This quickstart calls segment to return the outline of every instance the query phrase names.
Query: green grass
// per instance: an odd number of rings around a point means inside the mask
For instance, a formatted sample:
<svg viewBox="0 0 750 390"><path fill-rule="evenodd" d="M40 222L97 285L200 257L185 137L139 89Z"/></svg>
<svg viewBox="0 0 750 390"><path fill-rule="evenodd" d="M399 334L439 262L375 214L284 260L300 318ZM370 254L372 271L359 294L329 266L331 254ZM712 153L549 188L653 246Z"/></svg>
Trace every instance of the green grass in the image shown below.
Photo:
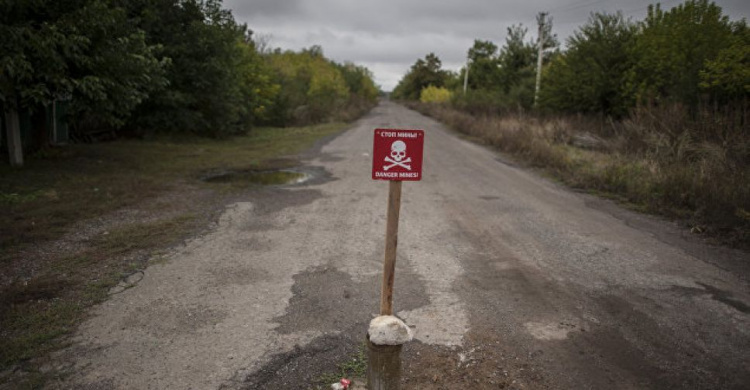
<svg viewBox="0 0 750 390"><path fill-rule="evenodd" d="M296 154L309 147L319 138L340 132L346 126L340 123L294 128L255 128L250 135L224 140L193 138L163 138L146 141L130 140L91 145L75 145L47 150L40 158L30 157L24 169L14 169L6 165L0 165L0 251L5 253L17 246L58 237L75 221L100 215L112 210L135 204L168 190L178 181L199 183L200 177L212 171L286 168L296 165L295 161L279 157ZM6 256L0 255L0 262Z"/></svg>
<svg viewBox="0 0 750 390"><path fill-rule="evenodd" d="M316 382L314 389L329 389L331 384L339 382L343 378L351 379L354 378L364 378L366 375L367 365L366 346L363 342L359 347L356 353L349 356L347 360L337 366L336 370L331 372L326 373L320 376Z"/></svg>
<svg viewBox="0 0 750 390"><path fill-rule="evenodd" d="M10 380L13 388L39 388L53 374L39 372L40 359L63 345L62 336L69 334L85 316L87 308L106 299L111 288L130 274L162 260L159 251L176 243L205 222L191 213L185 212L144 223L136 222L119 226L90 238L86 247L76 253L57 253L50 259L20 258L20 249L62 236L78 221L100 216L126 206L141 206L143 201L186 184L227 191L254 185L242 180L219 184L207 183L200 179L213 172L231 171L248 172L292 167L298 163L291 157L310 147L319 139L342 131L346 124L336 123L315 126L291 128L258 128L246 136L223 140L192 138L160 138L149 140L127 140L91 145L73 145L51 149L27 159L26 166L20 170L0 165L0 262L2 275L16 281L0 290L0 373L9 367L20 366L25 374L8 378L0 377L0 383ZM148 254L129 261L125 255L136 251Z"/></svg>

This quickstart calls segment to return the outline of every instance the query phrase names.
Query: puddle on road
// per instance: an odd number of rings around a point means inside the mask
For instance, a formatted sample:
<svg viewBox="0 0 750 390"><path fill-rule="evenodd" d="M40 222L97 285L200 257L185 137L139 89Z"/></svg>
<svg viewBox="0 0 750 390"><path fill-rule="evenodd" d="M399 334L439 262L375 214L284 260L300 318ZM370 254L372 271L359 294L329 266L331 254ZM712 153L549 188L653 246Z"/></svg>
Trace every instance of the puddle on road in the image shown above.
<svg viewBox="0 0 750 390"><path fill-rule="evenodd" d="M288 185L299 184L309 180L311 176L308 174L291 170L240 170L236 171L226 171L213 174L203 177L202 180L209 183L243 183L265 185Z"/></svg>

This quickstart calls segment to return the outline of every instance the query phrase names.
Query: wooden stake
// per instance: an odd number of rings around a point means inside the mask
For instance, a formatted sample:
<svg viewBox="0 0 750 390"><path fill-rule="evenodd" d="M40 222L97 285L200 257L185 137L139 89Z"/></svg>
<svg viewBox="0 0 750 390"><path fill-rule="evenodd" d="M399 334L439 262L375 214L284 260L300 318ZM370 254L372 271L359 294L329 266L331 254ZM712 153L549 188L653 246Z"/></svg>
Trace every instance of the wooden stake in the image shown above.
<svg viewBox="0 0 750 390"><path fill-rule="evenodd" d="M402 345L377 345L372 343L367 336L368 359L367 360L367 389L372 390L399 390L401 378L401 363L400 354L402 349Z"/></svg>
<svg viewBox="0 0 750 390"><path fill-rule="evenodd" d="M385 246L384 268L381 294L380 315L393 315L393 290L395 275L395 267L397 250L399 217L401 200L401 193L402 181L389 181L389 189Z"/></svg>

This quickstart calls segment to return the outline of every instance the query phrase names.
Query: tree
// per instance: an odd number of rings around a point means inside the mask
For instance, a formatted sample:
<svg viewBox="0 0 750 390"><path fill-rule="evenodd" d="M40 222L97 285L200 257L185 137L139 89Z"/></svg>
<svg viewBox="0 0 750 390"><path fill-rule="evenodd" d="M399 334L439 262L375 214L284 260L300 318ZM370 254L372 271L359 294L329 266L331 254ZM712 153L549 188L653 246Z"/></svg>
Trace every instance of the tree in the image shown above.
<svg viewBox="0 0 750 390"><path fill-rule="evenodd" d="M474 89L494 89L499 87L499 70L498 47L490 41L475 40L473 46L469 49L468 54L470 65L468 84L469 88Z"/></svg>
<svg viewBox="0 0 750 390"><path fill-rule="evenodd" d="M626 80L632 64L628 54L636 32L635 26L619 14L593 13L588 22L573 34L568 40L568 50L553 61L545 72L540 97L543 106L565 111L588 112L619 116L625 115L631 104L631 97L626 88Z"/></svg>
<svg viewBox="0 0 750 390"><path fill-rule="evenodd" d="M171 65L167 71L168 87L155 93L140 107L129 126L140 132L164 131L173 132L185 132L218 137L244 132L248 129L250 119L258 112L260 101L269 98L267 88L272 88L262 66L262 58L256 55L251 33L246 26L237 24L230 11L222 8L219 0L120 0L139 27L145 30L150 43L163 47L159 58L170 60ZM259 73L250 74L251 70Z"/></svg>
<svg viewBox="0 0 750 390"><path fill-rule="evenodd" d="M279 93L281 87L273 79L272 70L267 64L256 49L255 43L248 33L248 38L243 42L236 43L240 54L237 60L240 94L243 98L241 117L239 123L247 125L263 122L268 119L276 97Z"/></svg>
<svg viewBox="0 0 750 390"><path fill-rule="evenodd" d="M254 123L268 123L279 119L278 123L286 124L294 111L312 122L329 120L335 112L356 98L364 102L357 107L365 107L376 99L377 89L368 70L354 65L339 65L325 58L319 45L297 53L273 53L265 47L260 54L248 26L237 23L229 10L223 9L219 0L0 0L0 100L3 110L14 113L18 109L38 109L59 98L70 99L71 122L79 129L125 127L137 133L166 132L185 132L216 137L221 137L244 132Z"/></svg>
<svg viewBox="0 0 750 390"><path fill-rule="evenodd" d="M281 86L280 93L275 102L270 122L277 125L287 125L293 123L315 123L329 120L337 116L337 112L344 112L353 105L363 107L373 103L377 97L377 89L372 79L372 74L365 68L349 63L341 65L324 57L321 47L314 46L299 52L275 50L267 56L268 64L275 74L275 80Z"/></svg>
<svg viewBox="0 0 750 390"><path fill-rule="evenodd" d="M750 97L750 30L744 20L741 21L734 23L732 36L730 45L718 53L715 59L706 61L704 68L700 73L701 82L699 87L710 92L714 98L722 101L737 100Z"/></svg>
<svg viewBox="0 0 750 390"><path fill-rule="evenodd" d="M425 88L431 85L435 87L443 87L450 76L449 73L442 69L442 64L440 59L433 53L429 53L422 59L418 59L411 67L409 71L401 80L394 90L392 95L396 98L411 100L418 100L421 92Z"/></svg>
<svg viewBox="0 0 750 390"><path fill-rule="evenodd" d="M700 73L707 61L715 59L721 51L728 48L732 42L732 25L719 6L707 0L689 0L667 11L663 11L659 5L649 7L647 18L640 24L640 31L630 52L635 63L629 79L641 100L658 101L666 100L682 102L691 105L698 103L700 88Z"/></svg>
<svg viewBox="0 0 750 390"><path fill-rule="evenodd" d="M501 49L498 60L500 65L498 77L506 102L528 108L533 104L535 70L536 66L537 50L535 44L525 39L528 30L522 25L513 25L507 29L506 43Z"/></svg>
<svg viewBox="0 0 750 390"><path fill-rule="evenodd" d="M513 87L520 84L522 79L534 76L534 70L536 54L536 49L533 43L524 41L528 30L521 25L513 25L507 29L506 43L502 48L499 55L500 72L499 77L503 90L507 93Z"/></svg>
<svg viewBox="0 0 750 390"><path fill-rule="evenodd" d="M363 99L367 101L374 102L377 98L378 94L378 90L374 83L372 73L365 67L356 65L350 62L347 62L343 64L334 64L341 73L352 96Z"/></svg>
<svg viewBox="0 0 750 390"><path fill-rule="evenodd" d="M147 43L144 33L131 24L124 10L103 0L27 0L21 1L1 0L0 8L0 52L4 53L0 61L0 100L7 109L37 109L59 98L72 98L71 113L73 124L120 127L136 106L141 103L151 92L165 86L164 69L169 61L159 60L154 56L160 47Z"/></svg>

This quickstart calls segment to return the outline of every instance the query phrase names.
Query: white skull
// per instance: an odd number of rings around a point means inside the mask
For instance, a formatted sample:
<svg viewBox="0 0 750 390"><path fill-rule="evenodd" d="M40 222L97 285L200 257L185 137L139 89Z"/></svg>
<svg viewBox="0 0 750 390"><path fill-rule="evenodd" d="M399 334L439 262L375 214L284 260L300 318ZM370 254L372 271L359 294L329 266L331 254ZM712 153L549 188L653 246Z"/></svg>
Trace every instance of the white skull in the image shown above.
<svg viewBox="0 0 750 390"><path fill-rule="evenodd" d="M398 140L392 143L390 156L396 161L399 162L406 157L406 145L402 140Z"/></svg>

